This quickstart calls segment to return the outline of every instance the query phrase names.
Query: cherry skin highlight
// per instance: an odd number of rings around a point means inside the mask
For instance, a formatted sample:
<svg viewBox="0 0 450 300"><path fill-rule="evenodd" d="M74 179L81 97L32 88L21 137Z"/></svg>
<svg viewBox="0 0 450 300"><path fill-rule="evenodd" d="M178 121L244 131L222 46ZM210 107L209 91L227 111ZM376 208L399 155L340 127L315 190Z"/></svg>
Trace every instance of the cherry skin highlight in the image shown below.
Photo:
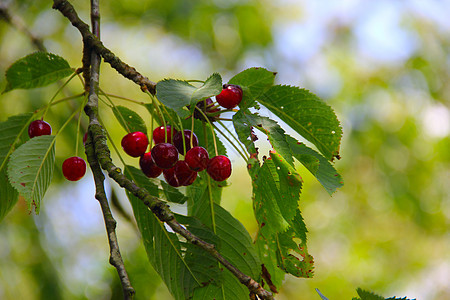
<svg viewBox="0 0 450 300"><path fill-rule="evenodd" d="M178 160L178 154L179 154L175 146L169 143L159 143L152 148L151 153L152 158L155 163L159 168L164 169L169 169L175 166L175 165Z"/></svg>
<svg viewBox="0 0 450 300"><path fill-rule="evenodd" d="M38 136L47 135L51 135L52 129L49 123L46 122L42 120L36 120L32 122L31 122L28 128L28 134L30 138L32 138Z"/></svg>
<svg viewBox="0 0 450 300"><path fill-rule="evenodd" d="M162 169L157 166L153 160L151 155L151 151L141 156L139 162L140 167L143 172L147 177L151 178L155 178L159 176L162 172Z"/></svg>
<svg viewBox="0 0 450 300"><path fill-rule="evenodd" d="M236 85L229 84L225 84L221 93L215 97L217 101L222 107L229 109L231 109L235 107L240 104L241 100L242 100L243 92L240 86Z"/></svg>
<svg viewBox="0 0 450 300"><path fill-rule="evenodd" d="M184 133L185 144L186 146L186 151L189 151L191 148L191 130L184 130L183 133L181 131L176 133L173 139L173 143L177 149L179 153L183 154L184 155L185 154L183 146L183 139L182 134ZM193 147L199 146L198 145L198 139L194 132L192 141Z"/></svg>
<svg viewBox="0 0 450 300"><path fill-rule="evenodd" d="M213 180L217 181L221 181L225 180L230 177L232 170L231 163L228 157L222 155L218 155L210 159L207 166L207 172Z"/></svg>
<svg viewBox="0 0 450 300"><path fill-rule="evenodd" d="M164 126L162 126L158 127L153 130L153 139L155 143L156 144L161 143L165 143L165 131L167 131L167 143L172 143L173 140L172 139L175 134L177 131L169 125L166 125L167 129L165 130Z"/></svg>
<svg viewBox="0 0 450 300"><path fill-rule="evenodd" d="M86 165L85 160L79 157L75 156L73 157L68 158L63 162L62 166L62 170L63 174L67 180L72 181L77 181L81 179L85 174L86 170Z"/></svg>
<svg viewBox="0 0 450 300"><path fill-rule="evenodd" d="M146 135L142 132L133 132L124 136L121 142L122 147L125 152L129 155L133 157L138 157L144 154L147 149L148 145L148 139Z"/></svg>
<svg viewBox="0 0 450 300"><path fill-rule="evenodd" d="M198 172L203 171L207 166L209 159L209 155L206 149L202 147L196 146L187 151L185 158L185 161L191 170Z"/></svg>

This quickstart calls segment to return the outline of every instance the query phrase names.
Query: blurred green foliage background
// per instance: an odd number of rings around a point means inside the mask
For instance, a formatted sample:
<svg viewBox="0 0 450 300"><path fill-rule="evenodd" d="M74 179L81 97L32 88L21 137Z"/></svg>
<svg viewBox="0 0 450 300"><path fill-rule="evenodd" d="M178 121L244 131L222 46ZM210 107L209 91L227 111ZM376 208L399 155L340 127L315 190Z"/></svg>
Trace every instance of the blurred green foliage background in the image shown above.
<svg viewBox="0 0 450 300"><path fill-rule="evenodd" d="M333 107L344 129L340 160L334 164L345 180L345 185L331 198L307 170L298 166L305 181L300 206L309 231L309 251L315 258L315 276L312 280L288 277L277 299L320 299L315 288L331 299L352 299L358 286L384 295L433 300L450 298L450 241L449 237L450 205L450 108L450 22L446 14L450 9L450 1L299 1L153 0L114 0L101 2L102 38L106 46L153 81L165 78L204 79L213 72L221 73L225 81L247 67L258 66L278 72L277 83L296 85L311 90ZM31 214L22 200L0 224L0 299L121 299L121 290L115 271L108 263L109 250L90 174L76 184L62 180L60 172L62 161L75 153L76 124L75 120L58 138L56 175L38 216ZM51 9L51 1L2 1L16 20L42 39L48 51L63 56L74 67L80 67L81 41L79 33L56 11ZM133 284L137 291L136 299L172 299L149 265L135 226L114 209L118 222L119 243ZM234 169L230 187L225 188L223 204L254 235L256 227L252 213L250 182L242 159L229 147ZM36 110L47 103L57 89L57 85L30 91L19 90L0 95L0 121L19 113ZM4 71L15 61L35 50L27 36L0 18L0 89L5 85ZM100 84L105 91L142 101L149 101L136 86L103 64ZM55 132L81 103L79 99L53 106L46 118L52 125ZM101 115L117 146L125 132L117 124L108 107L102 106ZM88 23L89 1L72 1L81 16ZM113 190L129 214L131 209L123 193L111 182L107 189ZM80 81L73 80L61 97L81 93ZM149 122L149 114L138 106L117 99L116 103L135 109ZM260 144L262 155L269 150L261 137ZM126 158L126 162L137 165L136 160ZM87 120L83 115L82 126L86 128Z"/></svg>

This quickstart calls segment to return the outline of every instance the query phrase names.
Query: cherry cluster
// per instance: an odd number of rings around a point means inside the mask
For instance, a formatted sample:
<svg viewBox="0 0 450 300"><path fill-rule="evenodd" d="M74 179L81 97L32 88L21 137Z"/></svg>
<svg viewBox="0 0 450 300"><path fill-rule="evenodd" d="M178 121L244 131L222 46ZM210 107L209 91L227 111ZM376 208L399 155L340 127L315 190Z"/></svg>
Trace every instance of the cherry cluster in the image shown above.
<svg viewBox="0 0 450 300"><path fill-rule="evenodd" d="M68 158L63 162L62 167L62 171L65 178L71 181L77 181L81 179L85 175L86 169L86 164L83 158L76 156ZM51 135L52 129L49 123L42 120L36 120L31 122L28 128L28 134L31 139L37 136L47 135Z"/></svg>
<svg viewBox="0 0 450 300"><path fill-rule="evenodd" d="M190 130L176 131L172 126L168 125L166 127L161 126L153 130L153 139L155 144L152 148L150 152L146 152L148 145L148 137L142 132L133 132L128 134L123 138L121 143L122 147L127 154L133 157L140 157L139 164L141 169L146 176L152 178L156 178L162 173L168 184L175 187L191 185L197 177L197 173L206 169L211 178L217 181L222 181L228 178L231 174L231 162L226 156L220 155L214 157L210 159L208 152L205 148L198 146L198 137ZM184 155L184 160L179 160L179 154Z"/></svg>
<svg viewBox="0 0 450 300"><path fill-rule="evenodd" d="M198 172L205 170L212 179L216 181L223 181L230 177L232 170L231 163L228 157L221 155L217 155L210 159L208 151L204 148L198 145L198 137L190 130L176 131L172 126L168 125L166 127L161 126L153 130L152 137L155 144L152 148L150 152L146 152L149 142L147 136L142 132L132 132L123 137L121 144L125 152L132 157L140 157L139 164L141 169L146 176L151 178L155 178L162 174L169 185L176 187L183 186L189 186L196 180ZM242 90L238 85L225 84L221 93L215 97L220 106L229 109L236 107L242 101ZM193 117L205 121L213 121L217 117L221 110L216 106L210 98L197 103ZM179 159L180 154L184 156L184 160Z"/></svg>

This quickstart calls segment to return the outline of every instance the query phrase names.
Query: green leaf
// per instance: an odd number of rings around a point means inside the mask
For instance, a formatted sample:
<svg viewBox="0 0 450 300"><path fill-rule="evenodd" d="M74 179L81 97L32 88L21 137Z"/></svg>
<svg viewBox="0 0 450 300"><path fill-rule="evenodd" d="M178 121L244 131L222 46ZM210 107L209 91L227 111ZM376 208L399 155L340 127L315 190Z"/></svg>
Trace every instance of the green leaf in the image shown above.
<svg viewBox="0 0 450 300"><path fill-rule="evenodd" d="M215 96L221 93L222 89L222 80L221 76L217 73L214 73L208 78L202 86L195 90L191 97L190 106L191 104L191 111L192 113L195 108L195 106L198 101L211 97Z"/></svg>
<svg viewBox="0 0 450 300"><path fill-rule="evenodd" d="M18 201L18 193L10 184L5 170L1 170L3 171L0 171L0 222L2 221L4 217L8 214Z"/></svg>
<svg viewBox="0 0 450 300"><path fill-rule="evenodd" d="M27 126L32 119L33 115L32 113L29 113L10 117L7 121L0 123L0 221L5 217L8 212L12 209L17 202L19 194L11 185L8 179L6 169L7 163L10 156L16 148L22 144L24 139L23 136L26 131Z"/></svg>
<svg viewBox="0 0 450 300"><path fill-rule="evenodd" d="M214 203L214 217L216 234L220 241L220 246L218 249L222 256L245 274L246 274L258 281L261 264L252 243L250 236L242 224L218 204ZM246 299L248 296L248 289L243 285L227 270L222 267L223 271L223 282L209 285L205 288L196 289L194 299ZM207 205L199 205L199 209L195 216L201 220L206 226L212 227L211 218L211 211ZM213 298L208 296L213 295Z"/></svg>
<svg viewBox="0 0 450 300"><path fill-rule="evenodd" d="M302 182L300 176L293 167L279 153L271 152L270 158L266 159L263 165L258 172L251 173L253 185L255 215L259 226L256 243L260 258L270 276L272 282L267 282L270 286L280 287L284 277L284 272L289 273L295 276L312 277L313 262L312 257L307 253L306 240L306 228L298 208L298 203Z"/></svg>
<svg viewBox="0 0 450 300"><path fill-rule="evenodd" d="M276 85L272 87L260 97L259 102L275 114L306 139L314 144L323 155L330 161L335 157L339 158L339 152L340 142L342 135L342 129L338 120L333 110L319 98L315 95L306 90L296 87Z"/></svg>
<svg viewBox="0 0 450 300"><path fill-rule="evenodd" d="M157 95L158 100L168 107L174 110L179 116L183 118L188 116L190 113L182 108L190 104L192 95L195 91L197 89L186 81L171 79L165 79L158 82L156 87Z"/></svg>
<svg viewBox="0 0 450 300"><path fill-rule="evenodd" d="M290 147L286 140L285 131L280 127L278 123L274 121L267 117L261 116L257 114L253 114L248 111L241 110L233 116L233 123L237 132L241 134L246 134L250 133L245 139L244 136L240 137L241 142L244 138L247 147L252 147L251 132L251 128L257 128L261 131L266 134L273 149L280 153L293 167L293 160ZM244 126L250 127L248 130L242 131ZM254 149L250 148L252 150Z"/></svg>
<svg viewBox="0 0 450 300"><path fill-rule="evenodd" d="M134 132L139 131L144 133L147 134L147 127L143 119L134 111L126 107L122 106L115 106L112 110L117 119L122 127L128 132Z"/></svg>
<svg viewBox="0 0 450 300"><path fill-rule="evenodd" d="M7 84L3 92L4 93L16 89L29 89L46 86L56 81L73 74L74 70L69 65L67 61L63 58L54 54L43 52L35 52L15 62L6 72L6 78Z"/></svg>
<svg viewBox="0 0 450 300"><path fill-rule="evenodd" d="M395 297L385 298L374 293L369 291L364 290L360 288L357 288L357 290L358 296L361 298L354 298L352 299L359 300L410 300L406 298L408 297L398 298Z"/></svg>
<svg viewBox="0 0 450 300"><path fill-rule="evenodd" d="M172 79L165 79L157 83L156 89L158 98L163 104L172 109L182 118L189 116L189 111L183 108L190 104L193 111L195 103L203 99L214 96L220 93L222 89L222 80L219 74L215 73L209 77L201 87L197 88L185 81Z"/></svg>
<svg viewBox="0 0 450 300"><path fill-rule="evenodd" d="M193 185L188 187L188 194L190 197L190 213L215 232L220 242L219 252L229 261L243 272L255 279L259 278L260 265L261 265L248 233L241 223L219 205L221 192L220 184L209 179L208 175L202 172ZM237 280L228 270L224 269L223 274L223 282L217 282L206 287L196 289L194 295L194 299L244 299L248 297L248 289ZM210 184L211 194L209 192L208 184Z"/></svg>
<svg viewBox="0 0 450 300"><path fill-rule="evenodd" d="M198 247L196 248L188 247L184 242L180 241L176 234L167 231L163 223L159 221L143 202L127 191L127 195L133 208L135 218L142 236L143 242L150 262L161 277L164 282L175 299L189 299L195 288L202 286L205 281L207 274L203 274L205 269L211 269L211 265L209 260L199 260L194 263L192 262L191 251L199 251ZM131 167L127 167L125 172L127 177L131 179L139 186L148 189L155 189L156 186L151 184L149 180L142 180L146 176L142 176L140 170ZM214 238L209 230L202 230L210 240ZM210 282L214 279L209 277L206 281ZM197 225L197 231L199 226Z"/></svg>
<svg viewBox="0 0 450 300"><path fill-rule="evenodd" d="M289 143L293 156L298 160L313 174L331 196L338 188L343 187L343 180L340 174L338 174L332 164L323 156L312 149L301 143L297 141L293 138L287 135L287 142Z"/></svg>
<svg viewBox="0 0 450 300"><path fill-rule="evenodd" d="M243 89L243 98L239 106L242 110L254 106L260 95L263 93L273 85L276 73L267 70L263 68L256 68L250 68L243 71L231 78L228 83L238 85Z"/></svg>
<svg viewBox="0 0 450 300"><path fill-rule="evenodd" d="M54 136L37 136L22 145L11 155L8 167L8 175L11 184L25 199L30 207L34 206L38 215L40 208L40 203L46 191L50 184L53 174L55 158L55 153Z"/></svg>
<svg viewBox="0 0 450 300"><path fill-rule="evenodd" d="M173 187L169 185L164 181L161 180L160 182L163 189L163 193L167 201L175 203L182 204L186 202L188 198L176 188Z"/></svg>

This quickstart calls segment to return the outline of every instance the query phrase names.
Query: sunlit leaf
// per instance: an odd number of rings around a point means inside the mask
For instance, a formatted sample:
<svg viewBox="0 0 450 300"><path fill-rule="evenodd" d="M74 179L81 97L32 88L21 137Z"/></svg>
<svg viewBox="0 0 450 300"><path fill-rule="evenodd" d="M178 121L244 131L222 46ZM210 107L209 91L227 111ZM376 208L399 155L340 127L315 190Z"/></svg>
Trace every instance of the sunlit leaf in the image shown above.
<svg viewBox="0 0 450 300"><path fill-rule="evenodd" d="M143 119L134 111L126 107L122 106L117 106L113 107L113 112L121 126L128 132L134 132L138 131L142 132L146 134L147 132L147 128L145 123Z"/></svg>
<svg viewBox="0 0 450 300"><path fill-rule="evenodd" d="M340 142L342 135L342 129L338 120L333 110L319 98L305 89L301 89L297 87L276 85L264 93L258 101L275 114L306 139L314 144L323 155L329 160L333 160L334 157L339 157L339 152Z"/></svg>
<svg viewBox="0 0 450 300"><path fill-rule="evenodd" d="M406 297L399 298L395 297L393 297L385 298L374 293L369 291L364 290L360 288L357 288L357 291L359 298L354 297L353 300L411 300Z"/></svg>
<svg viewBox="0 0 450 300"><path fill-rule="evenodd" d="M195 90L191 97L191 113L195 109L195 105L198 101L211 97L218 95L222 90L222 80L221 76L217 73L214 73L208 78L202 86Z"/></svg>
<svg viewBox="0 0 450 300"><path fill-rule="evenodd" d="M73 74L74 70L69 65L65 59L52 53L40 52L35 52L15 62L6 72L6 78L7 84L3 92L4 93L16 89L29 89L46 86L58 80Z"/></svg>
<svg viewBox="0 0 450 300"><path fill-rule="evenodd" d="M182 118L189 116L189 111L183 107L191 104L191 110L193 110L195 103L203 99L214 96L220 93L222 89L222 81L220 75L215 73L209 77L201 87L197 88L186 81L171 79L165 79L157 83L156 89L158 98L163 104L172 109Z"/></svg>
<svg viewBox="0 0 450 300"><path fill-rule="evenodd" d="M8 175L11 184L25 199L30 207L34 205L36 213L39 213L40 207L40 203L51 182L53 174L55 158L55 153L54 136L37 136L27 142L19 147L11 156L8 165Z"/></svg>
<svg viewBox="0 0 450 300"><path fill-rule="evenodd" d="M313 174L331 196L336 190L338 188L343 186L343 180L340 174L338 174L334 167L328 160L316 151L297 141L288 135L287 140L290 146L293 156L298 160Z"/></svg>
<svg viewBox="0 0 450 300"><path fill-rule="evenodd" d="M231 78L228 83L238 85L243 89L243 97L242 101L239 105L240 109L245 109L254 106L255 102L259 97L263 93L273 85L276 73L267 70L263 68L256 68L250 68L243 71Z"/></svg>
<svg viewBox="0 0 450 300"><path fill-rule="evenodd" d="M285 131L280 127L278 123L274 121L267 117L261 116L257 114L253 114L248 111L241 110L233 116L233 123L237 132L241 135L240 140L244 140L248 147L253 147L252 144L251 133L246 139L243 135L248 133L252 128L257 128L261 131L266 134L273 149L283 156L285 160L293 166L293 160L289 144L287 143L286 138ZM249 127L248 129L244 129L245 126ZM250 148L252 150L254 149Z"/></svg>

